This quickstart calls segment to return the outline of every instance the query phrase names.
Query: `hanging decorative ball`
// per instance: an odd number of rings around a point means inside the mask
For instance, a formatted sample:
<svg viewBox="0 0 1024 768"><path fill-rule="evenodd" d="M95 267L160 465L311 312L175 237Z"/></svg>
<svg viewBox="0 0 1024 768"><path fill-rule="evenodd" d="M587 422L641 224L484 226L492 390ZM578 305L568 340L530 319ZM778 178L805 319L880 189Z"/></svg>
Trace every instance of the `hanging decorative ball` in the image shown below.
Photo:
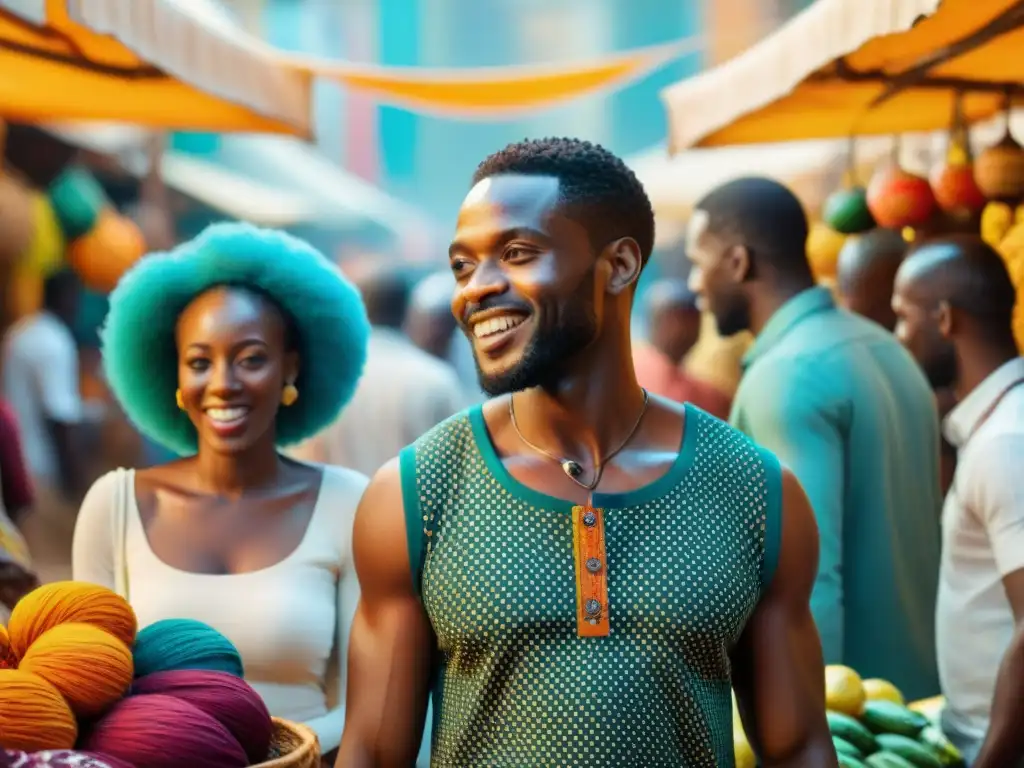
<svg viewBox="0 0 1024 768"><path fill-rule="evenodd" d="M1024 197L1024 149L1008 132L1001 141L981 153L976 159L974 165L974 173L977 184L981 191L987 198L995 200L1014 201Z"/></svg>
<svg viewBox="0 0 1024 768"><path fill-rule="evenodd" d="M129 219L120 215L111 208L105 208L97 219L96 226L89 232L71 243L67 255L68 261L89 289L102 293L109 293L126 270L146 253L146 244L139 228Z"/></svg>
<svg viewBox="0 0 1024 768"><path fill-rule="evenodd" d="M837 191L828 197L823 206L823 221L836 232L843 234L855 234L875 228L875 221L867 205L866 190L858 185Z"/></svg>
<svg viewBox="0 0 1024 768"><path fill-rule="evenodd" d="M988 200L976 182L973 166L964 153L951 153L944 163L936 167L931 175L930 182L936 201L940 208L946 212L960 216L968 216L982 210Z"/></svg>
<svg viewBox="0 0 1024 768"><path fill-rule="evenodd" d="M10 262L22 256L30 246L34 232L31 197L28 189L10 176L6 176L0 170L0 262Z"/></svg>
<svg viewBox="0 0 1024 768"><path fill-rule="evenodd" d="M935 209L936 202L934 194L927 180L903 169L895 164L881 167L873 176L867 188L867 205L878 225L887 228L900 230L905 227L918 227L928 222Z"/></svg>
<svg viewBox="0 0 1024 768"><path fill-rule="evenodd" d="M831 280L835 277L838 258L840 252L848 237L838 232L820 220L811 225L806 245L807 258L814 277L819 282Z"/></svg>
<svg viewBox="0 0 1024 768"><path fill-rule="evenodd" d="M109 203L102 187L92 174L82 168L71 167L65 170L51 183L46 191L67 240L71 241L87 233L94 227L101 212Z"/></svg>

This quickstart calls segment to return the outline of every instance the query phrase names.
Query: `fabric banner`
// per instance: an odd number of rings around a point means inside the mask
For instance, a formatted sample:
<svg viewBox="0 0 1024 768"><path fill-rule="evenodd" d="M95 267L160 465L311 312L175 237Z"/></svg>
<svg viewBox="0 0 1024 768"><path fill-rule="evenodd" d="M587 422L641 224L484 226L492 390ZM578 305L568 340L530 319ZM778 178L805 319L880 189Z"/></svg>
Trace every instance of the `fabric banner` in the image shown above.
<svg viewBox="0 0 1024 768"><path fill-rule="evenodd" d="M611 91L647 75L677 58L703 51L704 37L693 37L667 44L648 47L611 55L583 64L557 65L522 65L466 69L435 69L352 64L305 58L293 59L294 63L313 74L371 94L385 103L432 115L470 119L502 119L560 104L587 95Z"/></svg>

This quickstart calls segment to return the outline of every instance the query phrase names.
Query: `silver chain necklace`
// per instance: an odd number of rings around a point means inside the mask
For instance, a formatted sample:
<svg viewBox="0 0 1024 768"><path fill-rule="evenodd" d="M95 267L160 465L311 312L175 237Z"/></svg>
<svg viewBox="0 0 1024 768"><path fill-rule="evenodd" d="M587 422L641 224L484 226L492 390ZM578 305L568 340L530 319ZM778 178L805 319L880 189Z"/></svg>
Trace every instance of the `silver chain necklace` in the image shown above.
<svg viewBox="0 0 1024 768"><path fill-rule="evenodd" d="M585 490L592 491L597 487L603 474L604 466L613 458L624 449L634 436L640 425L649 405L649 393L643 388L643 402L640 412L634 425L620 445L595 464L593 480L589 483L585 482L580 479L583 469L579 463L570 459L561 458L528 440L522 433L517 423L514 405L514 396L510 396L509 403L509 412L511 423L518 437L523 443L536 452L559 464L568 478Z"/></svg>

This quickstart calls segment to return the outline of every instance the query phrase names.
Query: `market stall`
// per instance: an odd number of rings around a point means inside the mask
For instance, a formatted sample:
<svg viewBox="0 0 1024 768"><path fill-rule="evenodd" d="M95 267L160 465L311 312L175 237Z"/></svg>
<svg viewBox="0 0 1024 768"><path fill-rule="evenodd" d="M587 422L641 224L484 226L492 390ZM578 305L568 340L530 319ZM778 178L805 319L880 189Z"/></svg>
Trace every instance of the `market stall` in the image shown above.
<svg viewBox="0 0 1024 768"><path fill-rule="evenodd" d="M1024 59L1018 54L1024 44L1024 3L1013 0L817 0L768 38L721 66L668 87L662 94L669 116L669 146L672 153L694 146L715 146L932 131L949 127L952 94L964 93L963 116L967 125L987 120L1002 112L1006 93L1018 93L1024 80Z"/></svg>
<svg viewBox="0 0 1024 768"><path fill-rule="evenodd" d="M273 50L244 36L234 26L198 9L193 0L132 0L131 4L103 0L0 0L0 105L0 117L25 122L78 119L116 120L161 127L198 130L280 132L307 136L311 134L312 74L283 61Z"/></svg>
<svg viewBox="0 0 1024 768"><path fill-rule="evenodd" d="M1024 60L1018 55L1024 42L1024 1L1007 0L819 0L771 36L721 67L669 87L662 93L670 116L670 152L689 148L846 137L853 148L863 146L864 137L892 135L896 150L918 140L935 148L934 131L945 132L944 145L924 172L909 168L898 151L867 175L851 164L843 182L824 203L820 221L815 221L808 250L813 266L826 280L844 239L878 226L903 232L907 240L949 231L979 231L1006 259L1014 280L1024 292L1024 150L1014 137L1011 118L1024 88ZM974 126L995 121L999 138L983 138ZM1024 300L1015 322L1019 343L1024 349ZM922 139L914 132L933 132Z"/></svg>

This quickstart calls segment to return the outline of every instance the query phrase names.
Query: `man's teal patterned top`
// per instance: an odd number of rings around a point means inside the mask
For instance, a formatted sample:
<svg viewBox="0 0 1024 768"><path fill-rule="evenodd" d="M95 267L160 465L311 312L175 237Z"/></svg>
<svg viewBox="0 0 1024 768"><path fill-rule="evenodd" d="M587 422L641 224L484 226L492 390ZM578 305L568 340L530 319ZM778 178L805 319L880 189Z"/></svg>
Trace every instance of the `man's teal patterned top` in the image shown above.
<svg viewBox="0 0 1024 768"><path fill-rule="evenodd" d="M941 494L939 479L939 425L935 399L923 373L894 337L877 324L837 308L828 290L819 286L796 295L772 316L745 357L745 369L730 419L735 426L772 451L793 471L806 491L814 509L820 533L820 566L811 606L821 636L826 663L846 663L865 677L879 677L893 681L910 699L939 693L934 640L934 616L939 566Z"/></svg>
<svg viewBox="0 0 1024 768"><path fill-rule="evenodd" d="M776 459L733 428L696 408L687 405L682 447L670 471L656 482L625 494L594 494L593 505L604 509L610 636L577 637L571 503L539 493L511 477L492 446L480 407L445 421L403 452L400 465L414 577L439 645L433 700L432 767L447 768L481 766L585 766L589 768L717 768L733 766L730 654L776 565L780 538L781 470Z"/></svg>

